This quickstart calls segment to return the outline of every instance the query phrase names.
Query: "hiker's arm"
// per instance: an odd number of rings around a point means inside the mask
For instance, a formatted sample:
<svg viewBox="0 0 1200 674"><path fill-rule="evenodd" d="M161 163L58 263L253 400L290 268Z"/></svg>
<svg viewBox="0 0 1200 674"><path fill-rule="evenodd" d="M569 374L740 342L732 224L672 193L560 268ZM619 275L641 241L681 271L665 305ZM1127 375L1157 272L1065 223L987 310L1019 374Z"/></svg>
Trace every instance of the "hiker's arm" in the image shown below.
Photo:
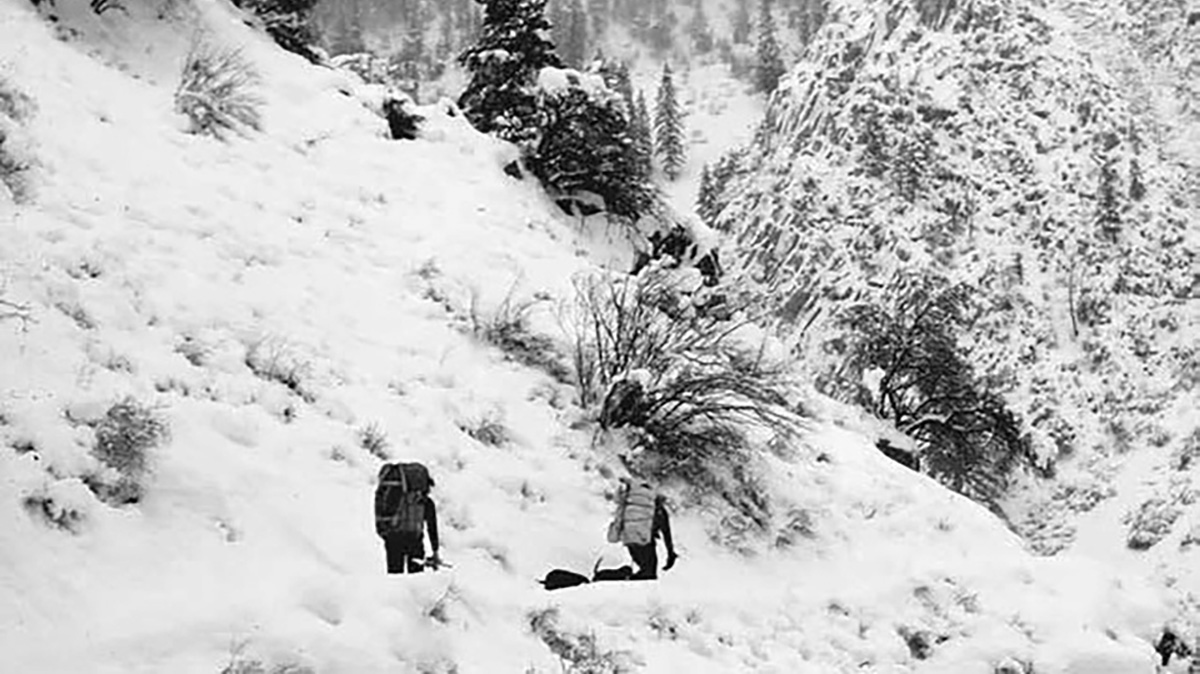
<svg viewBox="0 0 1200 674"><path fill-rule="evenodd" d="M665 545L669 555L674 555L674 549L669 517L663 500L658 500L656 504L656 519L658 519L658 527L662 534Z"/></svg>
<svg viewBox="0 0 1200 674"><path fill-rule="evenodd" d="M438 533L436 509L434 502L430 497L426 496L425 501L425 522L432 550L433 556L437 556L439 548L439 537Z"/></svg>

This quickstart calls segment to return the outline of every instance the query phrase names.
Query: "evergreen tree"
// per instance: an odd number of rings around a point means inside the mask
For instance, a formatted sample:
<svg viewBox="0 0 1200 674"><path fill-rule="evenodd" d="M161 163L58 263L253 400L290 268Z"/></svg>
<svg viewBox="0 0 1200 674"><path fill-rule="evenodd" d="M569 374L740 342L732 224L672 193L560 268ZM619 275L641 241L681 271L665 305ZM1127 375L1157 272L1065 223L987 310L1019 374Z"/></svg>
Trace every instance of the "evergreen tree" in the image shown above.
<svg viewBox="0 0 1200 674"><path fill-rule="evenodd" d="M644 38L655 54L660 55L667 53L673 46L674 31L678 23L678 19L674 12L668 9L656 15L652 15L647 32Z"/></svg>
<svg viewBox="0 0 1200 674"><path fill-rule="evenodd" d="M458 103L470 122L482 132L494 134L503 139L525 145L537 140L540 113L536 85L538 75L544 67L561 67L562 63L555 52L553 43L547 37L550 25L545 16L545 0L475 0L485 6L481 38L459 56L459 61L472 76Z"/></svg>
<svg viewBox="0 0 1200 674"><path fill-rule="evenodd" d="M1115 162L1111 156L1105 156L1100 166L1096 218L1100 239L1112 243L1117 241L1121 230L1122 210L1119 198L1119 178L1116 171Z"/></svg>
<svg viewBox="0 0 1200 674"><path fill-rule="evenodd" d="M587 47L587 21L581 0L571 0L566 13L566 26L564 32L564 42L562 42L562 53L563 59L568 66L574 68L580 68L584 65Z"/></svg>
<svg viewBox="0 0 1200 674"><path fill-rule="evenodd" d="M586 13L591 25L591 35L593 40L598 43L602 42L602 38L607 30L610 13L613 9L610 4L610 0L588 0L587 9Z"/></svg>
<svg viewBox="0 0 1200 674"><path fill-rule="evenodd" d="M638 155L639 162L638 167L640 176L648 180L652 174L654 146L650 119L644 93L639 90L634 108L632 124Z"/></svg>
<svg viewBox="0 0 1200 674"><path fill-rule="evenodd" d="M261 21L266 31L280 47L286 50L299 55L314 63L320 59L311 47L317 43L317 36L313 18L313 12L318 0L234 0L234 4L255 14Z"/></svg>
<svg viewBox="0 0 1200 674"><path fill-rule="evenodd" d="M632 124L636 123L636 111L632 85L628 66L624 61L600 59L599 71L603 78L607 87L612 91L620 95L624 106L625 113Z"/></svg>
<svg viewBox="0 0 1200 674"><path fill-rule="evenodd" d="M731 18L732 30L732 40L734 44L744 44L749 41L752 28L749 4L749 0L736 0L736 4Z"/></svg>
<svg viewBox="0 0 1200 674"><path fill-rule="evenodd" d="M828 14L828 0L801 0L801 5L798 11L797 23L796 27L801 43L807 46L824 23Z"/></svg>
<svg viewBox="0 0 1200 674"><path fill-rule="evenodd" d="M696 5L695 10L688 25L687 30L693 49L699 54L706 54L712 51L715 45L712 30L702 1Z"/></svg>
<svg viewBox="0 0 1200 674"><path fill-rule="evenodd" d="M681 172L684 161L682 114L677 101L673 76L669 63L665 63L658 93L654 123L655 153L661 160L664 172L669 180L675 180Z"/></svg>
<svg viewBox="0 0 1200 674"><path fill-rule="evenodd" d="M769 95L773 93L778 86L779 81L786 71L782 60L780 48L775 35L776 29L771 10L771 0L761 0L760 7L759 30L757 49L757 61L755 67L755 87L758 92Z"/></svg>
<svg viewBox="0 0 1200 674"><path fill-rule="evenodd" d="M696 202L696 212L701 221L709 227L714 227L717 213L717 206L713 176L707 163L702 167Z"/></svg>

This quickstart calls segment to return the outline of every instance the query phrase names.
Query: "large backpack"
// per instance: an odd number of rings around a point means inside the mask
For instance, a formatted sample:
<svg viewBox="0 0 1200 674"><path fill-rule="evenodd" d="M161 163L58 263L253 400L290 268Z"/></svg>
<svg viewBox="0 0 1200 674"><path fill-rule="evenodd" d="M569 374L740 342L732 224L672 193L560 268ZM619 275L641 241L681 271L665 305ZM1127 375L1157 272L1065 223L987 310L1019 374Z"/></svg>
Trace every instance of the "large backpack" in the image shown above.
<svg viewBox="0 0 1200 674"><path fill-rule="evenodd" d="M630 484L625 490L614 520L609 530L608 539L612 542L636 545L645 545L653 542L653 526L657 495L652 486L645 482L636 482Z"/></svg>
<svg viewBox="0 0 1200 674"><path fill-rule="evenodd" d="M421 534L425 515L425 501L432 483L427 469L422 463L388 463L381 467L375 495L375 516L377 533L381 536L397 533L412 533Z"/></svg>

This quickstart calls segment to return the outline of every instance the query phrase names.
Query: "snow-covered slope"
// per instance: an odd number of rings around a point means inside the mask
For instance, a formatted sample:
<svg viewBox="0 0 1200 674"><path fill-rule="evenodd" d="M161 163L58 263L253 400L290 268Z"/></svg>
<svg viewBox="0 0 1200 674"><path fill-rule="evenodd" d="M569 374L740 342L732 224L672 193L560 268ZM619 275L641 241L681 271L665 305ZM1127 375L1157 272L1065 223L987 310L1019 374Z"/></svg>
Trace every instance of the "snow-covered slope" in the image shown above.
<svg viewBox="0 0 1200 674"><path fill-rule="evenodd" d="M1005 383L1005 396L1024 418L1039 455L1058 470L1054 480L1032 480L1015 493L1006 509L1040 555L1064 551L1113 564L1172 587L1191 604L1195 505L1196 424L1200 273L1200 230L1188 108L1186 12L1171 3L1144 3L1127 15L1104 3L1050 3L1050 8L999 0L971 3L863 1L834 2L830 20L767 110L762 142L748 148L742 172L726 189L722 221L735 236L743 269L777 298L794 325L798 353L819 374L841 367L828 321L845 305L893 297L896 274L932 272L969 285L983 314L965 337L980 372ZM1167 32L1179 37L1158 63L1152 58ZM1131 16L1142 22L1147 35L1138 37ZM1153 26L1154 11L1170 19Z"/></svg>
<svg viewBox="0 0 1200 674"><path fill-rule="evenodd" d="M657 583L597 585L547 594L532 581L554 566L588 571L599 556L616 565L624 552L602 545L619 445L597 440L569 387L468 336L472 294L485 315L513 291L517 299L546 297L531 314L535 329L556 337L555 303L569 298L571 275L622 252L556 215L536 187L503 174L508 149L472 131L448 106L430 106L421 140L385 141L383 122L359 102L370 94L347 78L286 55L246 28L225 2L126 3L127 10L93 18L80 0L58 0L62 39L21 0L0 0L0 64L7 88L24 91L36 109L15 127L33 166L28 201L0 205L2 298L28 308L29 319L0 322L0 647L6 671L218 673L232 662L303 666L314 672L554 672L562 654L594 660L598 671L695 672L992 672L1003 663L1041 673L1153 672L1150 641L1174 609L1158 591L1092 562L1032 558L1013 535L982 509L887 461L872 448L857 414L814 397L812 430L803 443L760 459L761 478L774 514L771 532L755 533L717 508L675 502L680 563ZM372 525L371 494L380 459L361 446L360 431L373 424L387 434L389 458L424 460L434 473L448 569L418 577L387 576ZM223 44L239 45L264 74L264 131L226 142L186 134L172 108L173 74L197 26ZM98 475L93 426L111 404L129 396L169 422L170 439L154 449L142 499L117 508L98 501L86 484ZM487 445L467 433L486 423L505 427L507 440Z"/></svg>

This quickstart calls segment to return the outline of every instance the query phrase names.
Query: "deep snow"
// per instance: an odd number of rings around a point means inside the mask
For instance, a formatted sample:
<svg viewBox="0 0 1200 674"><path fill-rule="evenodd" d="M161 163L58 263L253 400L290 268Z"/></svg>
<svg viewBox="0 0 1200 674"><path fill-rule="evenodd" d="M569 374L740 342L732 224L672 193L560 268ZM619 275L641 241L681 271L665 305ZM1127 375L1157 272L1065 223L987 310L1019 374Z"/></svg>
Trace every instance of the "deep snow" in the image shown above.
<svg viewBox="0 0 1200 674"><path fill-rule="evenodd" d="M987 511L886 460L870 445L871 424L855 411L813 397L817 419L802 444L761 460L777 516L772 537L736 536L740 524L717 511L674 503L680 562L657 583L582 587L547 595L533 581L554 566L587 571L599 557L616 564L624 553L603 543L620 444L597 442L569 388L465 334L473 292L486 313L508 295L549 297L534 311L534 327L561 340L554 309L569 296L572 274L630 257L614 233L559 216L533 184L512 180L500 170L511 150L469 129L446 105L431 105L421 141L389 142L363 85L283 53L241 24L230 5L214 0L160 6L136 2L96 20L80 0L58 0L64 41L21 0L0 0L0 72L37 104L22 133L36 161L34 201L23 205L0 202L0 268L5 298L32 307L32 321L0 323L0 647L6 670L29 672L220 672L233 657L309 666L316 672L555 672L560 662L528 628L528 614L557 606L563 631L594 635L603 651L628 651L630 667L647 672L991 672L1008 657L1030 663L1038 674L1154 672L1150 643L1172 611L1168 596L1134 577L1082 558L1036 559ZM388 434L390 457L425 461L434 473L448 569L421 577L387 577L369 509L378 460L358 446L356 432L374 422ZM265 131L226 143L187 134L170 101L180 60L196 25L224 43L240 45L264 74ZM88 421L126 394L155 406L171 425L171 440L157 450L145 500L115 509L97 502L79 479L94 467ZM25 510L21 501L39 493L82 514L77 534L55 529ZM251 352L297 370L303 396L255 376L245 362ZM462 430L486 419L502 421L511 438L499 448L479 443ZM933 645L929 659L916 660L901 634L923 633Z"/></svg>

